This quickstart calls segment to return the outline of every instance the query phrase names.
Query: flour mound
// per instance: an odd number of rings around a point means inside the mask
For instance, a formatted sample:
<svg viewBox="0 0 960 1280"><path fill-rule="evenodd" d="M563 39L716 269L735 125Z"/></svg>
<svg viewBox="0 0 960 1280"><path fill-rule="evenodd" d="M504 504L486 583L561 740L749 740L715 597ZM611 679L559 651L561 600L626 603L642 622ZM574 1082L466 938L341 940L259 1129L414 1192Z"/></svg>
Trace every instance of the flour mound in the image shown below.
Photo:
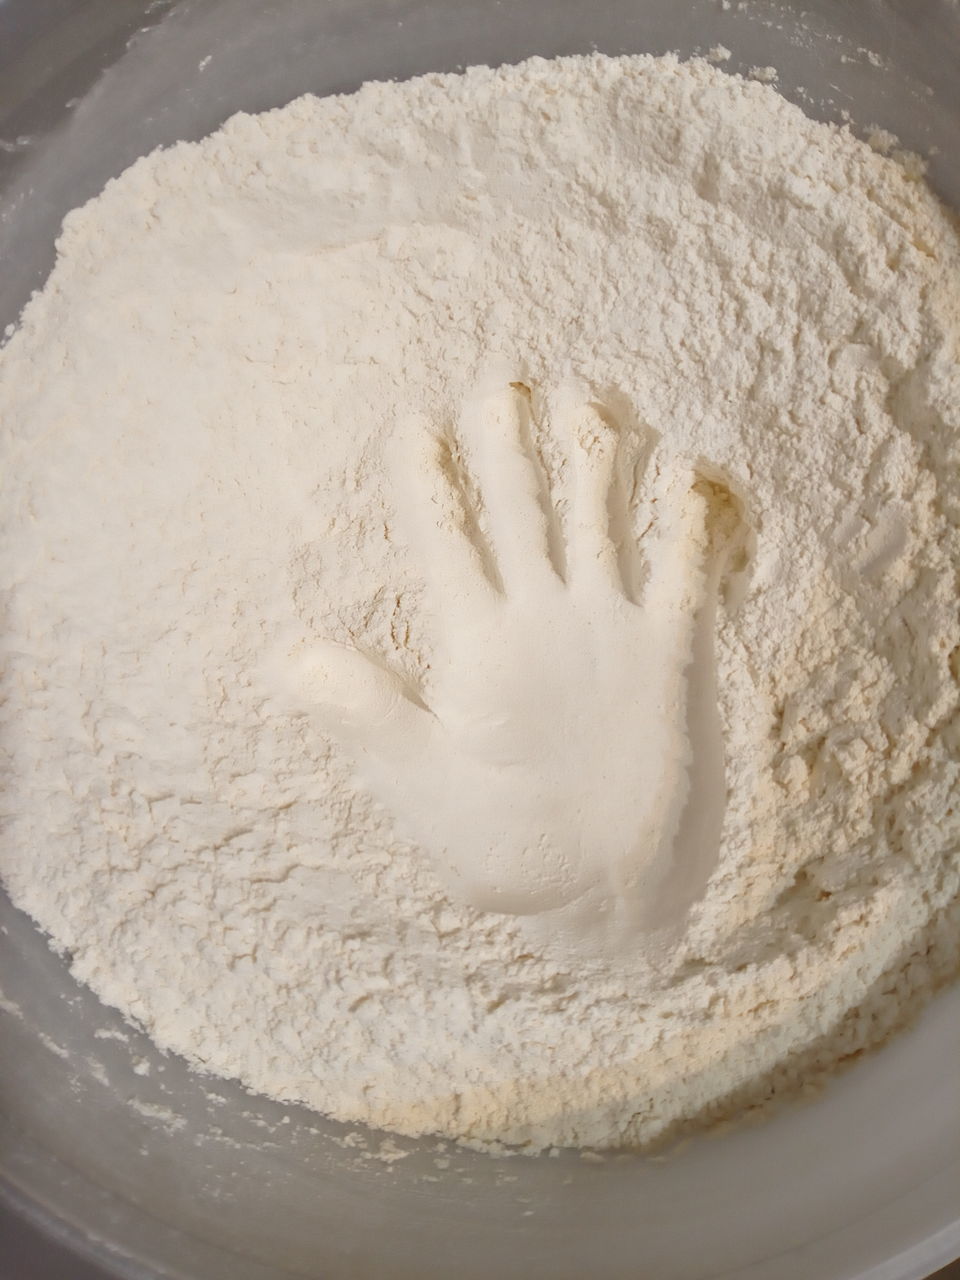
<svg viewBox="0 0 960 1280"><path fill-rule="evenodd" d="M954 224L919 178L837 128L811 121L767 85L671 58L590 56L365 87L353 96L302 100L142 159L64 223L56 269L0 355L0 422L5 478L0 575L5 605L3 684L7 721L0 873L12 896L71 958L74 975L193 1064L346 1121L521 1146L651 1144L685 1127L786 1094L886 1036L957 968L960 476L960 244ZM742 529L740 571L724 581L709 628L725 791L718 851L659 945L578 951L545 910L533 921L459 897L384 795L373 790L307 689L273 677L319 642L373 658L428 701L447 656L422 557L405 533L390 444L403 421L456 442L466 401L492 384L529 389L532 448L563 533L572 457L564 407L573 394L646 450L617 535L626 550L664 527L663 477L692 474L691 493L727 495ZM460 478L480 546L493 518L466 457Z"/></svg>

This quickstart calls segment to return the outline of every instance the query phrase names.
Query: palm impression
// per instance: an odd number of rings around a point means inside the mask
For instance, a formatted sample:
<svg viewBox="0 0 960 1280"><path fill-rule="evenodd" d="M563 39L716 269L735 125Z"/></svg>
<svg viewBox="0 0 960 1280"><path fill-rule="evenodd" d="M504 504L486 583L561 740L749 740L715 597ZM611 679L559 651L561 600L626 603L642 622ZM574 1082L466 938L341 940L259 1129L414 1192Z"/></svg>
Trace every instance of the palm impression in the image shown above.
<svg viewBox="0 0 960 1280"><path fill-rule="evenodd" d="M299 659L296 682L309 695L324 728L351 756L365 785L393 815L400 831L426 849L452 893L477 909L523 915L560 910L652 932L673 924L702 892L716 858L725 802L724 760L713 657L716 614L727 578L745 567L748 532L740 504L727 486L702 468L663 458L655 433L624 429L598 404L570 403L554 424L567 453L552 495L534 445L537 429L528 388L513 384L467 404L455 434L437 434L424 419L410 423L394 451L399 518L424 575L438 628L436 657L421 687L414 688L374 657L327 641L310 645Z"/></svg>

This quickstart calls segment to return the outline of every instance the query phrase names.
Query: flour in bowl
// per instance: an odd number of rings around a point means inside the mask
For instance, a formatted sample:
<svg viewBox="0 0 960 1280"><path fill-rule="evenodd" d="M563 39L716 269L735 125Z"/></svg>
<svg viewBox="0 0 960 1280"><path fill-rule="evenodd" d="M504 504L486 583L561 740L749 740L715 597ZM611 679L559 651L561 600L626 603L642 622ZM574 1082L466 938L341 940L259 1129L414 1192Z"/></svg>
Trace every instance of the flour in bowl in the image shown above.
<svg viewBox="0 0 960 1280"><path fill-rule="evenodd" d="M1 874L12 896L70 957L75 976L196 1066L350 1122L522 1147L640 1145L783 1095L885 1037L958 968L960 646L960 242L955 224L916 175L835 127L813 122L771 89L696 61L595 56L421 78L229 120L216 135L145 157L65 222L56 269L1 353L5 744Z"/></svg>

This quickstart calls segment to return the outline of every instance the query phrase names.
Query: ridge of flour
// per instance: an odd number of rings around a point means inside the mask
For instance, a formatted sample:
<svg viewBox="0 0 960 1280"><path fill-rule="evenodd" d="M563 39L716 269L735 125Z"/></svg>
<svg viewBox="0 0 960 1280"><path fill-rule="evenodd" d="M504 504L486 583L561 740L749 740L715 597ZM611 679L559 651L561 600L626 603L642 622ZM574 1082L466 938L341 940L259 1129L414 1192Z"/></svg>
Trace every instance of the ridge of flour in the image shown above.
<svg viewBox="0 0 960 1280"><path fill-rule="evenodd" d="M2 446L5 748L0 877L98 995L197 1066L349 1122L522 1146L649 1144L692 1124L788 1094L886 1036L957 969L960 475L960 245L955 224L921 180L839 128L811 121L767 85L735 78L701 61L597 55L432 76L230 119L216 135L146 156L64 222L57 265L0 355ZM419 563L398 530L396 486L383 449L402 415L454 430L466 396L493 376L531 388L546 479L560 493L568 460L554 410L572 386L629 430L655 433L654 469L687 463L719 478L742 503L752 542L742 598L719 607L715 641L727 795L718 863L666 956L572 957L519 919L458 904L305 703L286 705L264 678L271 654L319 638L358 648L428 691L439 642ZM642 487L632 510L638 540L659 511Z"/></svg>

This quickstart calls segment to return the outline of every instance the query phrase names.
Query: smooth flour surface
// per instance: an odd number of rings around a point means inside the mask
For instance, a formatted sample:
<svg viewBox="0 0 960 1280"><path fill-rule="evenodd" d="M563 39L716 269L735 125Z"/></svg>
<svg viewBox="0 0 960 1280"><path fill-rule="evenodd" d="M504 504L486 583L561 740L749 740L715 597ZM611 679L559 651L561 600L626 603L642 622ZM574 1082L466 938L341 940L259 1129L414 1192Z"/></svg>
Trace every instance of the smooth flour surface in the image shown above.
<svg viewBox="0 0 960 1280"><path fill-rule="evenodd" d="M593 56L368 86L349 98L307 99L143 159L65 223L56 269L0 355L4 744L0 877L99 995L198 1066L347 1121L522 1146L649 1144L682 1128L784 1096L889 1034L958 967L960 680L960 245L955 224L916 175L835 127L812 122L770 88L696 62Z"/></svg>

